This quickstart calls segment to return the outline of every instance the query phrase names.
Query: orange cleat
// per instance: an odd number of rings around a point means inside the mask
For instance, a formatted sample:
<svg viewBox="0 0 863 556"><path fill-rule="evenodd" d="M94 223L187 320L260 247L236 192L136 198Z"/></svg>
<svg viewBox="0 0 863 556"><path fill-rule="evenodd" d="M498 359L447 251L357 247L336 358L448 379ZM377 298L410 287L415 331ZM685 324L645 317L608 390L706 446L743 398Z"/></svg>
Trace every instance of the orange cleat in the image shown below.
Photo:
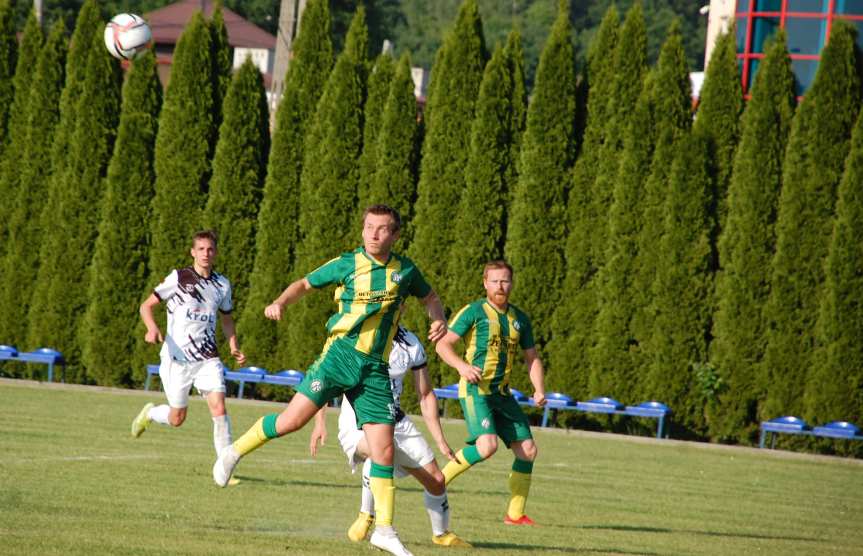
<svg viewBox="0 0 863 556"><path fill-rule="evenodd" d="M534 521L526 515L523 515L517 519L513 519L508 516L510 515L505 515L504 522L507 525L526 525L530 526L535 525Z"/></svg>

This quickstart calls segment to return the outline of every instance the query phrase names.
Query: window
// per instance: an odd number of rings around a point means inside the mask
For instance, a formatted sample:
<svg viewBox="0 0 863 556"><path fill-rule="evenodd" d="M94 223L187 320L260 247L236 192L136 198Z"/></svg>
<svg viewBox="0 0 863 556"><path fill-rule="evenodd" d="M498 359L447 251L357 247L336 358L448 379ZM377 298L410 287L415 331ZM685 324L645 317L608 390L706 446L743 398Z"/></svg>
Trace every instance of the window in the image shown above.
<svg viewBox="0 0 863 556"><path fill-rule="evenodd" d="M788 0L787 5L787 12L808 12L827 13L829 6L829 0Z"/></svg>
<svg viewBox="0 0 863 556"><path fill-rule="evenodd" d="M787 32L789 53L794 54L800 54L817 55L825 43L827 19L794 18L788 17L785 22L785 28Z"/></svg>
<svg viewBox="0 0 863 556"><path fill-rule="evenodd" d="M747 18L737 18L736 25L736 36L737 52L741 53L745 52L746 48L747 28Z"/></svg>
<svg viewBox="0 0 863 556"><path fill-rule="evenodd" d="M738 0L736 8L737 13L744 13L749 11L750 0Z"/></svg>
<svg viewBox="0 0 863 556"><path fill-rule="evenodd" d="M756 17L754 23L754 29L752 39L751 52L758 53L763 53L766 41L771 36L780 28L780 18L776 17Z"/></svg>
<svg viewBox="0 0 863 556"><path fill-rule="evenodd" d="M795 77L795 87L797 96L802 96L808 89L814 80L819 62L818 60L796 60L792 59L792 67Z"/></svg>
<svg viewBox="0 0 863 556"><path fill-rule="evenodd" d="M755 0L755 9L752 11L761 12L777 12L781 11L782 5L782 0Z"/></svg>
<svg viewBox="0 0 863 556"><path fill-rule="evenodd" d="M863 16L863 0L836 0L836 14L853 15L858 15Z"/></svg>
<svg viewBox="0 0 863 556"><path fill-rule="evenodd" d="M750 62L748 78L748 82L745 89L750 90L752 86L755 82L755 76L757 73L761 60L759 59L752 59Z"/></svg>

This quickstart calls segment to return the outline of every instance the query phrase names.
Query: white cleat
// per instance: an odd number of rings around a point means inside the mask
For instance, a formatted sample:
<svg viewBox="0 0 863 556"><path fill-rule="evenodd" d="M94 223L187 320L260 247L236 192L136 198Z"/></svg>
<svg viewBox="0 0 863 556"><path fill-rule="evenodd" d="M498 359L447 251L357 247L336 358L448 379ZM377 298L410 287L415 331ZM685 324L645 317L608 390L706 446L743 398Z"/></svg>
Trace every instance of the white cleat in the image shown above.
<svg viewBox="0 0 863 556"><path fill-rule="evenodd" d="M381 550L388 552L397 556L414 556L411 552L407 550L400 540L394 529L391 533L387 534L382 533L376 528L372 534L370 540L370 544Z"/></svg>
<svg viewBox="0 0 863 556"><path fill-rule="evenodd" d="M213 478L216 484L223 488L228 485L234 470L240 458L231 445L223 449L213 467Z"/></svg>

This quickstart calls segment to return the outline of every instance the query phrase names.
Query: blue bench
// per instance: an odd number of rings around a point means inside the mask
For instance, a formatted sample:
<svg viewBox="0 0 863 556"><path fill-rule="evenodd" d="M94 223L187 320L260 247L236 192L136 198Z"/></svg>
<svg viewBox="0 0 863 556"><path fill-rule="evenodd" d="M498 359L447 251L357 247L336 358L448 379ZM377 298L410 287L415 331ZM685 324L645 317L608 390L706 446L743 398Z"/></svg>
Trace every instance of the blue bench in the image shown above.
<svg viewBox="0 0 863 556"><path fill-rule="evenodd" d="M760 423L760 430L759 447L764 449L766 441L769 435L771 442L770 449L775 448L776 438L778 434L800 435L849 440L863 440L859 427L846 421L834 421L821 426L811 427L803 420L794 416L784 416Z"/></svg>
<svg viewBox="0 0 863 556"><path fill-rule="evenodd" d="M547 428L551 414L561 410L571 410L592 413L615 414L656 419L658 421L656 438L666 438L666 418L670 416L671 410L665 405L656 401L644 402L635 406L627 406L607 397L600 397L584 402L579 402L564 394L555 392L546 392L546 404L544 408L541 426ZM433 389L438 399L458 399L458 383L446 386ZM533 399L515 389L510 389L519 404L524 406L535 407Z"/></svg>
<svg viewBox="0 0 863 556"><path fill-rule="evenodd" d="M229 380L238 383L237 399L243 397L244 388L246 383L262 383L280 386L295 386L301 382L304 376L302 372L294 370L284 370L277 373L270 374L263 368L252 366L234 370L225 370L225 381ZM152 375L158 376L159 372L159 365L155 365L151 364L146 366L147 376L145 383L145 390L149 390Z"/></svg>
<svg viewBox="0 0 863 556"><path fill-rule="evenodd" d="M65 383L65 360L63 356L60 352L50 348L42 348L29 352L19 352L15 347L6 345L0 345L0 360L8 360L47 365L48 369L47 378L49 382L53 382L54 374L54 368L57 364L62 367L62 374L61 381Z"/></svg>

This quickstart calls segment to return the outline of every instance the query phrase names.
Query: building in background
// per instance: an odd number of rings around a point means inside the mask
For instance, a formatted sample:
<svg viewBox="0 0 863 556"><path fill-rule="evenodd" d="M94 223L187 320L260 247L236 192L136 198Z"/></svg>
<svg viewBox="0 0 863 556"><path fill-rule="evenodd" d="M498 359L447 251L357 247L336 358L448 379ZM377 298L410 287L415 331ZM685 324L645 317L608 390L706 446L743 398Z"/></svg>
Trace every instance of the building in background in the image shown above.
<svg viewBox="0 0 863 556"><path fill-rule="evenodd" d="M216 3L208 0L182 0L143 15L151 28L161 81L165 86L168 82L173 53L180 36L195 12L202 11L207 18L211 18ZM222 10L228 35L228 40L233 52L233 67L238 68L249 56L264 76L265 85L269 88L272 79L275 60L276 37L223 6Z"/></svg>
<svg viewBox="0 0 863 556"><path fill-rule="evenodd" d="M717 36L731 25L736 25L737 50L744 92L748 91L763 57L767 40L780 28L786 29L797 93L802 96L813 82L820 58L820 51L828 40L833 22L840 18L850 20L858 29L858 44L863 45L863 0L711 0L709 6L706 57L707 62Z"/></svg>

